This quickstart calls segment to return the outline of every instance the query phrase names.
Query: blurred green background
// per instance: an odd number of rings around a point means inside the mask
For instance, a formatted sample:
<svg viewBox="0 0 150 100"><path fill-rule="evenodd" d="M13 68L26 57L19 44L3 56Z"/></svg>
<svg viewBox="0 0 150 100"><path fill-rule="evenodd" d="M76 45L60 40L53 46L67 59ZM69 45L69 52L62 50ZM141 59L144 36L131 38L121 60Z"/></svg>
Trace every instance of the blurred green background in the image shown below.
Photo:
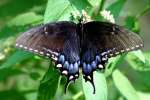
<svg viewBox="0 0 150 100"><path fill-rule="evenodd" d="M0 0L0 99L3 100L93 100L150 100L150 39L150 0ZM64 86L67 80L63 77L60 77L59 73L54 67L50 60L32 54L15 48L15 41L18 35L23 32L36 25L49 22L63 20L70 20L71 13L72 11L76 12L77 11L82 12L80 11L84 9L94 20L100 20L101 18L100 12L105 9L111 12L115 19L117 24L124 26L129 29L139 34L143 38L144 42L144 48L140 51L131 52L127 54L110 59L107 65L105 72L98 72L94 73L95 82L96 86L96 93L94 96L92 93L93 91L91 86L83 81L81 76L75 83L70 85L66 94L64 92Z"/></svg>

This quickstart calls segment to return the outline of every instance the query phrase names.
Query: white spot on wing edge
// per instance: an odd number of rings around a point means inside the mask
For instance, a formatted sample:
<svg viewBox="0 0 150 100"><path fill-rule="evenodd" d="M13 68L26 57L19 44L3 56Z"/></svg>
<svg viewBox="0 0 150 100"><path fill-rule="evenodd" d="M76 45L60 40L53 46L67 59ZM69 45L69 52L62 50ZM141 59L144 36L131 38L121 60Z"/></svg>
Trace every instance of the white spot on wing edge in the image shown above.
<svg viewBox="0 0 150 100"><path fill-rule="evenodd" d="M56 66L57 68L61 68L62 66L62 64L57 64Z"/></svg>
<svg viewBox="0 0 150 100"><path fill-rule="evenodd" d="M114 53L117 55L120 53L118 52Z"/></svg>
<svg viewBox="0 0 150 100"><path fill-rule="evenodd" d="M106 52L101 53L102 56L108 53Z"/></svg>
<svg viewBox="0 0 150 100"><path fill-rule="evenodd" d="M69 73L67 72L69 71L65 70L61 72L63 73L61 74L67 75Z"/></svg>
<svg viewBox="0 0 150 100"><path fill-rule="evenodd" d="M107 59L108 58L104 57L103 56L102 61L106 61Z"/></svg>
<svg viewBox="0 0 150 100"><path fill-rule="evenodd" d="M145 45L141 44L139 45L142 47Z"/></svg>
<svg viewBox="0 0 150 100"><path fill-rule="evenodd" d="M44 52L40 51L39 53L42 55L44 55Z"/></svg>
<svg viewBox="0 0 150 100"><path fill-rule="evenodd" d="M69 80L71 80L75 77L71 75L69 78Z"/></svg>
<svg viewBox="0 0 150 100"><path fill-rule="evenodd" d="M111 56L113 56L113 54L108 54Z"/></svg>
<svg viewBox="0 0 150 100"><path fill-rule="evenodd" d="M44 52L42 51L36 50L38 49L29 48L26 46L24 46L20 44L16 43L15 46L21 48L25 49L26 50L30 50L28 51L33 52L37 54L44 55ZM45 48L46 51L47 49L49 53L46 53L46 57L48 57L49 59L49 57L55 61L57 61L58 60L57 55L58 57L59 53L51 51L52 50L48 49Z"/></svg>
<svg viewBox="0 0 150 100"><path fill-rule="evenodd" d="M59 59L56 57L50 57L55 61L57 61Z"/></svg>
<svg viewBox="0 0 150 100"><path fill-rule="evenodd" d="M76 74L74 75L77 77L80 75Z"/></svg>
<svg viewBox="0 0 150 100"><path fill-rule="evenodd" d="M138 46L140 45L136 45L136 48L140 47Z"/></svg>
<svg viewBox="0 0 150 100"><path fill-rule="evenodd" d="M116 33L112 32L110 33L113 35Z"/></svg>
<svg viewBox="0 0 150 100"><path fill-rule="evenodd" d="M18 43L16 43L15 46L18 47Z"/></svg>
<svg viewBox="0 0 150 100"><path fill-rule="evenodd" d="M49 57L51 55L49 53L45 53L47 54L45 55Z"/></svg>
<svg viewBox="0 0 150 100"><path fill-rule="evenodd" d="M33 51L33 49L31 48L29 48L29 51Z"/></svg>
<svg viewBox="0 0 150 100"><path fill-rule="evenodd" d="M129 51L130 49L131 48L126 48L126 51Z"/></svg>
<svg viewBox="0 0 150 100"><path fill-rule="evenodd" d="M22 46L24 45L19 45L20 48L24 47Z"/></svg>
<svg viewBox="0 0 150 100"><path fill-rule="evenodd" d="M131 47L132 50L136 48L135 47Z"/></svg>
<svg viewBox="0 0 150 100"><path fill-rule="evenodd" d="M28 49L25 45L24 49Z"/></svg>
<svg viewBox="0 0 150 100"><path fill-rule="evenodd" d="M100 68L100 69L104 68L104 66L100 64L99 63L98 68Z"/></svg>
<svg viewBox="0 0 150 100"><path fill-rule="evenodd" d="M126 51L124 50L119 51L122 53Z"/></svg>
<svg viewBox="0 0 150 100"><path fill-rule="evenodd" d="M45 25L44 29L45 33L47 31L47 27Z"/></svg>
<svg viewBox="0 0 150 100"><path fill-rule="evenodd" d="M34 50L35 53L40 52L38 50Z"/></svg>
<svg viewBox="0 0 150 100"><path fill-rule="evenodd" d="M54 52L52 50L45 48L44 49L50 53L55 55L58 56L59 54L60 53Z"/></svg>
<svg viewBox="0 0 150 100"><path fill-rule="evenodd" d="M52 53L52 57L55 57L54 53L53 55Z"/></svg>

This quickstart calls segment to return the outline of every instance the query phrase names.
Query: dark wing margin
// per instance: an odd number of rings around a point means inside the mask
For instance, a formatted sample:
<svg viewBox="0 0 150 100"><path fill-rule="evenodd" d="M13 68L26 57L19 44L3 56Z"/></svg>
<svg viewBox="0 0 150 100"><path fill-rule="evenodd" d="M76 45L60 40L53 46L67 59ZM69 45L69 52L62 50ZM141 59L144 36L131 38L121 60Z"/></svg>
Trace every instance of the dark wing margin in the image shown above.
<svg viewBox="0 0 150 100"><path fill-rule="evenodd" d="M27 31L22 34L17 38L16 43L16 47L21 48L28 51L33 52L33 53L48 57L52 58L53 60L57 60L56 56L57 57L59 53L60 52L64 49L64 45L67 40L72 33L76 33L76 24L72 22L66 21L62 21L58 22L50 23L44 25L38 26Z"/></svg>
<svg viewBox="0 0 150 100"><path fill-rule="evenodd" d="M119 26L115 24L104 22L92 21L94 22L89 22L83 25L84 29L83 27L87 39L92 42L92 44L96 46L98 50L100 50L101 53L107 53L109 58L123 53L139 49L144 45L143 41L136 33L132 32L121 26Z"/></svg>

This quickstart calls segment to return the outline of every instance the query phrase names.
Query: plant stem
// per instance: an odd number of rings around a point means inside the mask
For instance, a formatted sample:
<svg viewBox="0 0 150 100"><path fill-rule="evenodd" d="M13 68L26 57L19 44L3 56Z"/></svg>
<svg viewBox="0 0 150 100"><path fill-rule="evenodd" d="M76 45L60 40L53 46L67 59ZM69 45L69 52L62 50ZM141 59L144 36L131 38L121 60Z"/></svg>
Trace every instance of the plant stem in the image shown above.
<svg viewBox="0 0 150 100"><path fill-rule="evenodd" d="M148 12L150 12L150 6L147 7L140 13L136 16L137 19L141 17Z"/></svg>
<svg viewBox="0 0 150 100"><path fill-rule="evenodd" d="M74 100L78 100L79 97L83 95L83 92L81 91L79 92L75 95L74 95L72 99Z"/></svg>
<svg viewBox="0 0 150 100"><path fill-rule="evenodd" d="M101 0L100 4L99 11L103 10L106 0Z"/></svg>

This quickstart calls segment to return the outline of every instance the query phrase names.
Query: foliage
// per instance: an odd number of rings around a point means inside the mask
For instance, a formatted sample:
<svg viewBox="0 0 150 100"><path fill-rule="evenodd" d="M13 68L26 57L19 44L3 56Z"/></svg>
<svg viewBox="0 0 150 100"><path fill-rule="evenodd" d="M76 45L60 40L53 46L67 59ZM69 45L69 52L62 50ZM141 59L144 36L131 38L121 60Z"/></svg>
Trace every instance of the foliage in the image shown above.
<svg viewBox="0 0 150 100"><path fill-rule="evenodd" d="M149 85L150 79L149 77L150 73L150 51L146 52L136 51L109 59L105 72L95 72L94 76L96 87L96 95L92 94L93 88L88 84L80 77L74 85L70 85L66 94L64 92L64 85L66 81L65 77L60 77L60 75L50 60L41 58L25 51L20 51L14 47L15 40L20 33L34 26L42 23L46 23L54 21L65 20L70 20L71 12L80 12L84 9L93 19L98 20L102 20L100 13L103 9L109 10L114 17L117 22L115 23L120 24L133 31L141 34L139 22L140 18L146 14L150 11L150 5L149 0L141 1L145 4L145 8L142 7L141 11L136 14L131 14L130 9L126 12L124 8L127 1L129 0L112 0L111 2L104 0L40 0L24 0L26 1L18 0L2 0L0 3L0 61L0 98L3 100L51 100L55 99L68 100L92 100L90 99L99 100L126 100L124 99L133 100L145 100L146 97L144 96L145 92L150 95L150 83Z"/></svg>

